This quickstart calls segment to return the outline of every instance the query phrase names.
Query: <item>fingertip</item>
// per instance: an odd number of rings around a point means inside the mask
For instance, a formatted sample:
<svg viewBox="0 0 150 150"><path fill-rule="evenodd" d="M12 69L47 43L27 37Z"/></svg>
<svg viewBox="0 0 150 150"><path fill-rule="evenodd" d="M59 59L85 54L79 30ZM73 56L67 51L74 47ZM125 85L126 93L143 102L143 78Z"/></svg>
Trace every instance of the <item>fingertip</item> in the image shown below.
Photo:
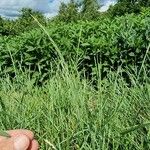
<svg viewBox="0 0 150 150"><path fill-rule="evenodd" d="M38 140L32 140L28 149L29 150L38 150L39 149L39 145L37 141Z"/></svg>
<svg viewBox="0 0 150 150"><path fill-rule="evenodd" d="M30 139L25 135L19 135L13 138L14 145L14 149L17 150L25 150L29 147L30 143Z"/></svg>
<svg viewBox="0 0 150 150"><path fill-rule="evenodd" d="M17 129L15 130L10 130L7 132L11 135L9 136L16 137L18 135L23 134L27 136L27 138L28 136L31 141L34 137L34 133L32 131L24 129Z"/></svg>

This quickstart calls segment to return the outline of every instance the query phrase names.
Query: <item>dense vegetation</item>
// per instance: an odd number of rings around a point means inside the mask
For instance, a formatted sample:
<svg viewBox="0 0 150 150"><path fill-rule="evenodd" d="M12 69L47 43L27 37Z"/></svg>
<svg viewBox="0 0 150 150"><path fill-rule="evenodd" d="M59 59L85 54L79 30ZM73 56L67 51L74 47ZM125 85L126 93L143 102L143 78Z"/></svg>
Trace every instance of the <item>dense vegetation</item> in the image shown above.
<svg viewBox="0 0 150 150"><path fill-rule="evenodd" d="M63 3L60 7L59 14L51 20L46 19L41 13L30 9L23 8L18 19L14 20L8 20L0 17L0 117L0 128L4 130L15 128L25 128L33 130L43 150L54 149L64 149L68 150L73 149L82 149L119 150L146 150L150 149L150 86L150 14L149 1L136 1L120 0L115 6L111 6L107 12L102 13L98 11L99 7L98 2L91 0L83 0L83 3L77 3L73 0L68 5ZM79 6L83 9L78 11Z"/></svg>
<svg viewBox="0 0 150 150"><path fill-rule="evenodd" d="M1 76L7 73L14 76L16 70L25 71L37 72L41 71L41 78L50 74L52 65L54 67L61 57L64 57L65 62L69 63L74 62L79 66L79 70L84 69L85 75L90 76L95 72L91 70L96 68L98 63L102 65L100 70L103 78L110 70L113 71L117 70L119 66L123 69L129 69L134 72L137 76L143 76L144 72L148 77L150 74L149 69L149 44L150 28L149 26L150 22L149 13L145 13L137 16L133 15L128 15L121 17L117 17L112 20L108 18L103 19L103 21L91 21L89 22L79 21L76 23L71 23L52 24L45 28L45 32L41 29L35 29L27 33L26 32L14 37L0 37L0 48ZM53 43L50 38L54 39ZM44 33L48 31L48 35ZM143 64L145 68L141 68Z"/></svg>

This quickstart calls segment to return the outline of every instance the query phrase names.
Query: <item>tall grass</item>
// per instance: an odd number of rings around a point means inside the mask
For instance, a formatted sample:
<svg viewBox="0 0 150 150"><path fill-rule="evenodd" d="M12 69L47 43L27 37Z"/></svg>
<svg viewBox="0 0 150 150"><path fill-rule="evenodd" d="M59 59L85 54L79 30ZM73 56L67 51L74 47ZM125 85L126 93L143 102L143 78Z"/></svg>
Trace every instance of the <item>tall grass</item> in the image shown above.
<svg viewBox="0 0 150 150"><path fill-rule="evenodd" d="M98 149L101 150L146 150L150 149L150 130L149 126L150 120L150 84L141 85L135 80L137 86L129 87L120 75L111 73L106 79L102 81L98 79L97 89L93 88L92 84L83 78L81 81L79 73L59 73L59 70L54 76L50 78L46 84L41 87L35 86L35 80L29 78L25 75L18 75L13 81L8 77L0 81L0 126L1 130L5 130L23 128L33 130L41 146L42 150L56 149L61 150L81 149L92 150ZM134 80L134 77L130 77Z"/></svg>
<svg viewBox="0 0 150 150"><path fill-rule="evenodd" d="M111 72L101 81L101 69L97 68L96 69L93 80L96 82L96 89L93 85L93 81L86 80L83 76L81 80L81 73L77 71L76 62L72 62L72 71L69 71L69 66L65 61L61 52L54 41L44 27L39 24L38 20L36 20L54 47L60 59L61 68L55 69L55 74L50 77L45 84L39 87L36 83L37 78L32 76L27 72L21 73L15 68L15 63L12 63L15 74L15 78L12 80L6 72L6 77L0 79L0 129L5 130L21 128L29 129L35 132L35 135L41 146L42 150L58 149L59 150L129 150L150 150L150 85L147 81L149 72L145 69L144 65L149 49L149 45L138 74L134 69L130 72L126 70L127 75L129 75L129 80L131 81L131 85L129 86L120 72L125 72L125 70L118 69L118 72ZM139 81L139 77L144 69L144 84ZM10 51L11 61L14 62L14 61ZM80 43L80 39L79 37L78 43ZM133 70L135 71L135 75L133 74ZM40 74L40 68L39 70L39 76Z"/></svg>

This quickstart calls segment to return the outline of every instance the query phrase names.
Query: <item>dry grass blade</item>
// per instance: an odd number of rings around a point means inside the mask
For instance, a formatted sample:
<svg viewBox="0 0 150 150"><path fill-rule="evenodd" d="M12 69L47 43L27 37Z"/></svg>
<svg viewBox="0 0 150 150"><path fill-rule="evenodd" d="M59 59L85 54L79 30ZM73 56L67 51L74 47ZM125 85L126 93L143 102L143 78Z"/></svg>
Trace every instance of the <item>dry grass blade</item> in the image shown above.
<svg viewBox="0 0 150 150"><path fill-rule="evenodd" d="M44 140L52 149L57 150L55 146L47 140L46 139Z"/></svg>

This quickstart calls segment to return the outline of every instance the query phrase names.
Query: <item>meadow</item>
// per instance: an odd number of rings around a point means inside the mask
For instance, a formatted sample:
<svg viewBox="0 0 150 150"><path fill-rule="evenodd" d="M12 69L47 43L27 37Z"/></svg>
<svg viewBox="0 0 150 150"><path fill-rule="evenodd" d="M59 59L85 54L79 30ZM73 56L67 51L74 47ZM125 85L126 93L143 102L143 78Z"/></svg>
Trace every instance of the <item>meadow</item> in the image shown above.
<svg viewBox="0 0 150 150"><path fill-rule="evenodd" d="M146 150L150 150L150 55L150 21L149 12L145 12L138 15L131 14L120 17L117 17L113 20L109 18L105 18L101 21L80 21L76 23L62 23L58 24L52 23L45 27L40 24L35 18L35 20L40 27L36 29L13 36L0 36L0 126L1 130L24 128L34 131L35 135L41 146L42 150L58 149L59 150Z"/></svg>

